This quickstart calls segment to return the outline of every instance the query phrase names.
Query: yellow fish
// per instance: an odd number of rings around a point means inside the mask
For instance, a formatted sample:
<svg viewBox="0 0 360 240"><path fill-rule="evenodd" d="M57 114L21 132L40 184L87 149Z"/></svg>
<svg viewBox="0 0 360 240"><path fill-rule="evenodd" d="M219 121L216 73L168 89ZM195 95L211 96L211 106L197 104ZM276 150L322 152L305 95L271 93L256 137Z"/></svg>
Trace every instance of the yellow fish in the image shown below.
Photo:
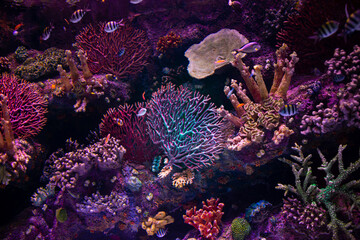
<svg viewBox="0 0 360 240"><path fill-rule="evenodd" d="M215 64L221 64L227 62L225 60L221 59L216 61L215 60Z"/></svg>

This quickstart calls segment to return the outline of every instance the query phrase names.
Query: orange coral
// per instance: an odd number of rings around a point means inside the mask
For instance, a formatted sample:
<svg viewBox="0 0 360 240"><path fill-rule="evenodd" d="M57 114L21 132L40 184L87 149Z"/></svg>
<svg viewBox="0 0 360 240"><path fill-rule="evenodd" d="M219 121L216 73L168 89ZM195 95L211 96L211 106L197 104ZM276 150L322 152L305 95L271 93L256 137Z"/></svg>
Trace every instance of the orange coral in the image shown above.
<svg viewBox="0 0 360 240"><path fill-rule="evenodd" d="M160 37L157 43L157 45L156 50L160 52L165 53L168 49L173 48L177 48L180 44L182 42L181 37L173 32L171 32L166 35L161 37Z"/></svg>

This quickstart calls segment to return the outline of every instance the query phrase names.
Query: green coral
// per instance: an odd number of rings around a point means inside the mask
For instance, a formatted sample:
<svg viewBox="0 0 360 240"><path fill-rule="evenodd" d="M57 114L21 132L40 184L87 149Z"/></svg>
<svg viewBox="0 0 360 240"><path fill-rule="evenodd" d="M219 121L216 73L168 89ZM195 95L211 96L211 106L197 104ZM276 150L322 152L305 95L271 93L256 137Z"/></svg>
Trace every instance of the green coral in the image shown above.
<svg viewBox="0 0 360 240"><path fill-rule="evenodd" d="M350 164L348 168L344 168L342 153L346 146L347 145L341 145L339 146L337 155L333 157L330 161L326 159L320 150L317 150L323 164L318 169L323 171L327 174L324 178L326 185L324 188L319 187L318 182L315 176L313 176L311 166L312 162L309 160L313 157L311 154L305 157L302 151L302 146L296 144L292 149L298 152L298 156L292 155L291 156L294 161L283 158L279 159L279 160L288 164L292 167L292 170L295 177L295 186L289 185L278 184L277 189L285 190L285 195L289 192L291 192L298 196L304 203L308 204L312 202L316 202L326 207L330 222L327 228L333 232L333 239L339 239L339 230L343 231L349 239L356 240L352 233L351 223L346 223L339 219L336 212L337 212L338 207L333 200L334 196L339 196L351 200L353 203L353 207L360 209L360 199L353 189L360 186L360 179L344 183L348 179L349 175L360 169L360 158L355 162ZM337 162L338 164L337 174L332 173L333 165Z"/></svg>
<svg viewBox="0 0 360 240"><path fill-rule="evenodd" d="M237 218L232 221L231 228L232 236L233 240L242 240L250 233L251 229L251 227L247 220L243 218Z"/></svg>
<svg viewBox="0 0 360 240"><path fill-rule="evenodd" d="M45 50L43 54L40 54L33 58L26 59L23 64L16 68L15 74L21 78L30 81L35 81L41 78L49 77L52 75L58 74L57 67L58 65L62 65L66 69L68 66L66 59L65 51L61 49L54 48L50 48Z"/></svg>

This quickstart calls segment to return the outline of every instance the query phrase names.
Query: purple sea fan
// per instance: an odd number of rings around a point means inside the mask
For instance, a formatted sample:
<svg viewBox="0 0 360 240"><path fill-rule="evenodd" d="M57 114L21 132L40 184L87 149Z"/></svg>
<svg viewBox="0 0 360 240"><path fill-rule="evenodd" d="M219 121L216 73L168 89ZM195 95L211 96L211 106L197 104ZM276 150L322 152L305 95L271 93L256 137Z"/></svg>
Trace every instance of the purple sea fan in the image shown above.
<svg viewBox="0 0 360 240"><path fill-rule="evenodd" d="M119 29L111 33L104 32L105 23L100 23L94 27L91 24L84 28L80 34L76 36L76 46L86 52L88 65L92 73L110 73L115 75L119 78L125 78L126 76L135 74L142 70L150 54L150 47L149 42L144 31L132 27L127 23Z"/></svg>
<svg viewBox="0 0 360 240"><path fill-rule="evenodd" d="M209 103L210 99L208 96L204 96L197 92L193 92L181 86L176 89L174 85L170 84L161 87L158 91L153 94L148 106L148 114L147 123L150 136L155 145L159 143L167 156L169 160L167 166L185 167L198 170L202 167L211 165L224 148L225 135L223 131L223 123L220 116L216 112L213 103Z"/></svg>
<svg viewBox="0 0 360 240"><path fill-rule="evenodd" d="M7 103L7 107L9 112L10 122L13 132L16 137L26 138L38 134L45 124L46 123L47 103L46 99L39 93L38 88L36 84L26 82L18 79L14 75L3 74L0 78L0 94L4 95L8 98ZM0 108L0 118L3 117L3 113Z"/></svg>

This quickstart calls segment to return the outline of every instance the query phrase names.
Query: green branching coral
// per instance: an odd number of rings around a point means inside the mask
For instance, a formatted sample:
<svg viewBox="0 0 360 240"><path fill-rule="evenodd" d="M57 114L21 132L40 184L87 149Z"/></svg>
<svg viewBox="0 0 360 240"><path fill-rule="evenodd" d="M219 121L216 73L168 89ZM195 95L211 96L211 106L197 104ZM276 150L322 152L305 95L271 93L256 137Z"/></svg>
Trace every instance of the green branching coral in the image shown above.
<svg viewBox="0 0 360 240"><path fill-rule="evenodd" d="M338 207L333 200L335 196L341 196L350 200L353 202L353 206L360 209L360 199L353 190L354 187L360 187L360 179L344 183L347 178L358 169L360 168L360 158L355 162L350 164L348 168L344 168L342 153L346 146L347 145L339 145L338 152L329 162L318 148L317 150L322 161L322 165L318 169L323 171L327 174L324 179L327 185L323 188L319 187L318 182L315 176L313 176L311 166L312 162L309 160L313 157L311 154L305 157L302 151L302 146L296 144L292 149L298 152L298 156L292 155L291 156L294 161L283 158L279 159L279 160L288 164L291 166L295 177L295 186L289 185L278 184L277 189L285 190L285 195L289 192L291 192L298 196L304 203L308 204L314 202L321 204L326 207L331 222L328 225L328 229L332 231L333 235L333 239L339 239L339 229L343 231L349 239L355 239L350 230L351 222L346 223L339 219L336 212ZM336 176L332 171L333 165L338 162L338 173Z"/></svg>
<svg viewBox="0 0 360 240"><path fill-rule="evenodd" d="M66 59L65 51L61 49L54 48L50 48L46 50L45 49L44 53L33 58L27 58L24 63L15 69L15 74L21 78L30 81L35 81L43 77L48 77L54 74L58 74L57 67L58 65L62 65L64 67L68 67Z"/></svg>

